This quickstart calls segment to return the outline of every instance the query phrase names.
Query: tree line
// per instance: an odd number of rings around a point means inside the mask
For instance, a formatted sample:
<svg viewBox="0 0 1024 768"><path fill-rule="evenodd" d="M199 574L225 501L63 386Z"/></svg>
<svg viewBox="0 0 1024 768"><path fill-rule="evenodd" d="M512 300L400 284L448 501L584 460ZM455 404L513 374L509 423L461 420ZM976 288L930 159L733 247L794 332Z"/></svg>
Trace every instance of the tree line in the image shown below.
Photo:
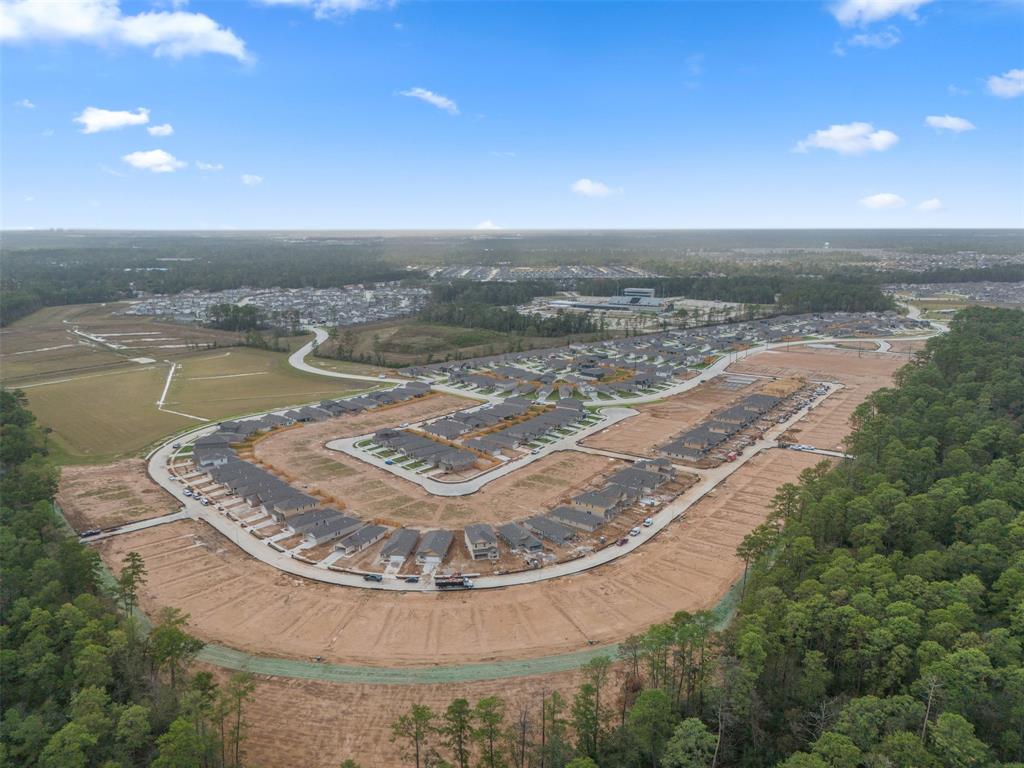
<svg viewBox="0 0 1024 768"><path fill-rule="evenodd" d="M582 668L583 681L568 700L553 691L519 707L493 696L474 704L458 698L440 712L418 704L395 720L391 729L408 765L501 768L881 768L992 768L1024 765L1024 319L1022 311L971 308L958 314L949 333L937 338L896 376L896 386L876 391L856 411L847 450L856 457L833 466L823 462L779 489L767 520L744 539L737 552L745 565L735 618L722 630L712 613L680 614L620 643L616 660L600 656Z"/></svg>
<svg viewBox="0 0 1024 768"><path fill-rule="evenodd" d="M147 633L136 616L139 592L146 581L146 565L137 553L128 553L113 586L104 586L98 553L77 542L52 504L59 474L48 458L45 433L38 427L20 391L0 390L0 601L0 693L3 707L0 722L0 764L33 768L137 768L241 768L244 762L245 707L255 685L247 674L237 674L220 683L208 672L192 670L190 664L204 644L186 631L187 615L172 607L163 608Z"/></svg>

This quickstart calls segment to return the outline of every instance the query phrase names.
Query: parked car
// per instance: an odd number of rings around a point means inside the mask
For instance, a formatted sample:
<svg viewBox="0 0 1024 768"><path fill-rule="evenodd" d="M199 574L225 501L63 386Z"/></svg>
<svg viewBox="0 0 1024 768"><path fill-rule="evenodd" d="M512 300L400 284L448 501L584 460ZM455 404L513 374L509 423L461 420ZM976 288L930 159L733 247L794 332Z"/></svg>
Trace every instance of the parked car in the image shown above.
<svg viewBox="0 0 1024 768"><path fill-rule="evenodd" d="M531 454L534 455L536 455L540 453L540 449L538 448L531 450Z"/></svg>
<svg viewBox="0 0 1024 768"><path fill-rule="evenodd" d="M101 533L101 529L90 529L83 531L80 535L82 538L95 536Z"/></svg>
<svg viewBox="0 0 1024 768"><path fill-rule="evenodd" d="M648 517L643 520L643 523L642 523L644 527L651 527L653 524L653 519L649 517Z"/></svg>
<svg viewBox="0 0 1024 768"><path fill-rule="evenodd" d="M619 546L624 546L628 544L628 539L626 538L621 538L616 542L618 547Z"/></svg>
<svg viewBox="0 0 1024 768"><path fill-rule="evenodd" d="M181 443L179 442L175 442L172 446L173 449L177 449L181 448Z"/></svg>
<svg viewBox="0 0 1024 768"><path fill-rule="evenodd" d="M635 537L640 535L642 530L638 527L634 527L629 531L629 535Z"/></svg>
<svg viewBox="0 0 1024 768"><path fill-rule="evenodd" d="M383 578L381 574L376 574L368 573L363 576L364 581L373 582L382 582Z"/></svg>
<svg viewBox="0 0 1024 768"><path fill-rule="evenodd" d="M389 459L386 460L386 465L393 465L395 464L394 460L393 460L389 458Z"/></svg>
<svg viewBox="0 0 1024 768"><path fill-rule="evenodd" d="M186 488L183 492L185 496L190 497L194 496L193 495L192 491L190 489Z"/></svg>
<svg viewBox="0 0 1024 768"><path fill-rule="evenodd" d="M420 577L416 575L406 576L404 580L406 583L417 583L420 581Z"/></svg>

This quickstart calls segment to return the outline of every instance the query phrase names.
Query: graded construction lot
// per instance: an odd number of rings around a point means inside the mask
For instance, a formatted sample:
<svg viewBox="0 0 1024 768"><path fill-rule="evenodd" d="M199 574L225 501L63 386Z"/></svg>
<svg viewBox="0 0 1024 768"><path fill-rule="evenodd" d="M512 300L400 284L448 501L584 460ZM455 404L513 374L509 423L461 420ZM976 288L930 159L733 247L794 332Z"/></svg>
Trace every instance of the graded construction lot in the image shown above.
<svg viewBox="0 0 1024 768"><path fill-rule="evenodd" d="M722 376L681 394L669 397L656 403L633 406L639 414L598 432L582 441L584 446L625 453L638 456L658 456L658 447L706 419L712 411L720 410L754 393L762 392L777 395L789 394L800 386L797 380L773 381L767 378L756 380L748 386L730 388L724 385L728 377Z"/></svg>
<svg viewBox="0 0 1024 768"><path fill-rule="evenodd" d="M181 506L151 481L146 471L146 463L140 459L127 459L109 465L87 466L66 466L61 468L60 484L56 499L71 525L78 531L94 528L104 528L173 513Z"/></svg>
<svg viewBox="0 0 1024 768"><path fill-rule="evenodd" d="M474 522L498 523L527 517L565 501L605 475L625 465L622 461L575 451L560 451L549 454L489 483L481 490L468 496L444 497L432 495L416 484L342 453L323 448L322 440L342 436L336 432L341 427L350 432L347 416L319 425L287 430L272 435L256 443L255 457L265 466L286 477L297 478L299 487L313 488L333 498L345 500L347 507L366 518L396 525L429 526L459 526Z"/></svg>
<svg viewBox="0 0 1024 768"><path fill-rule="evenodd" d="M99 543L105 559L115 570L128 550L141 553L150 573L141 600L149 614L168 604L191 614L190 629L206 640L261 655L307 659L319 655L329 662L388 667L450 665L509 659L531 659L617 641L679 611L711 607L729 589L743 569L734 550L743 537L766 517L775 489L821 459L817 456L775 449L745 465L728 480L725 487L688 510L684 519L668 527L634 553L586 573L500 590L451 593L388 593L310 582L284 574L249 557L203 523L181 522L115 537Z"/></svg>
<svg viewBox="0 0 1024 768"><path fill-rule="evenodd" d="M902 354L869 353L851 350L794 348L790 350L768 351L730 366L729 372L785 377L800 376L812 380L830 380L840 382L845 386L799 422L784 437L794 442L810 444L822 449L841 449L841 442L849 431L849 418L853 411L871 392L891 384L893 375L907 362L907 356Z"/></svg>
<svg viewBox="0 0 1024 768"><path fill-rule="evenodd" d="M400 746L391 740L391 724L414 704L425 704L439 714L455 698L464 697L472 704L485 697L498 696L506 702L505 723L510 726L519 721L521 709L525 708L534 728L539 729L541 697L557 690L569 700L582 679L579 672L567 672L558 674L466 683L396 686L350 683L332 683L276 677L257 676L254 695L246 708L246 718L252 725L245 739L245 764L270 768L337 768L343 759L351 758L367 768L410 765L402 756ZM619 672L612 672L601 693L612 706L617 701L621 684ZM227 678L221 669L210 668L222 681Z"/></svg>

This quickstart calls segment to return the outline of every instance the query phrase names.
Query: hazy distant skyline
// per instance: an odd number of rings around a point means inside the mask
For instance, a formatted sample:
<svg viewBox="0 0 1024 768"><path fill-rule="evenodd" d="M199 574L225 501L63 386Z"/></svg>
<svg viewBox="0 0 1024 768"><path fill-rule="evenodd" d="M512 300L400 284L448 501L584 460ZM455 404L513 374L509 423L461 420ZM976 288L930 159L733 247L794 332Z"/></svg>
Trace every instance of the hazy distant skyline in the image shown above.
<svg viewBox="0 0 1024 768"><path fill-rule="evenodd" d="M592 229L918 227L1018 227L1024 224L1024 13L1019 3L844 0L833 3L395 3L372 0L269 0L229 3L85 0L75 4L1 0L0 9L3 228L221 229Z"/></svg>

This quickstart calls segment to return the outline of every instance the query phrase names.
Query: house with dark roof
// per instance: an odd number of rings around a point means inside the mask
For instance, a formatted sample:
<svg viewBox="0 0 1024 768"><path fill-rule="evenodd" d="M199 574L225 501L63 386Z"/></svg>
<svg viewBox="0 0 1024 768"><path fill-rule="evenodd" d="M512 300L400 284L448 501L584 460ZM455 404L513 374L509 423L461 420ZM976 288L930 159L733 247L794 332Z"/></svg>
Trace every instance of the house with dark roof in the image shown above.
<svg viewBox="0 0 1024 768"><path fill-rule="evenodd" d="M358 531L365 524L360 520L346 516L333 510L329 510L334 514L327 515L323 521L315 525L306 525L303 534L304 543L314 546L345 537Z"/></svg>
<svg viewBox="0 0 1024 768"><path fill-rule="evenodd" d="M454 537L452 532L447 530L431 530L424 534L416 550L416 563L427 566L436 566L444 560L452 544Z"/></svg>
<svg viewBox="0 0 1024 768"><path fill-rule="evenodd" d="M474 560L484 559L495 560L499 558L497 539L493 528L485 523L472 523L464 527L464 537L467 549Z"/></svg>
<svg viewBox="0 0 1024 768"><path fill-rule="evenodd" d="M611 485L599 489L583 492L571 498L574 506L600 517L605 521L609 521L614 518L623 507L623 486Z"/></svg>
<svg viewBox="0 0 1024 768"><path fill-rule="evenodd" d="M578 508L566 506L559 506L548 512L548 517L569 527L588 532L594 531L606 522L604 518Z"/></svg>
<svg viewBox="0 0 1024 768"><path fill-rule="evenodd" d="M498 526L497 534L508 546L513 551L535 553L542 551L543 545L541 541L518 523L510 522Z"/></svg>
<svg viewBox="0 0 1024 768"><path fill-rule="evenodd" d="M379 558L382 563L394 567L400 567L415 549L419 536L419 531L403 528L394 531L382 547Z"/></svg>
<svg viewBox="0 0 1024 768"><path fill-rule="evenodd" d="M666 477L658 472L651 472L633 467L627 467L612 474L608 479L608 483L633 488L646 493L656 489L666 481Z"/></svg>
<svg viewBox="0 0 1024 768"><path fill-rule="evenodd" d="M341 539L334 547L335 551L341 551L345 557L350 557L366 549L382 539L389 529L382 525L368 525Z"/></svg>
<svg viewBox="0 0 1024 768"><path fill-rule="evenodd" d="M559 522L543 516L535 516L523 521L523 526L533 533L559 546L565 546L576 538L576 533L569 527Z"/></svg>

